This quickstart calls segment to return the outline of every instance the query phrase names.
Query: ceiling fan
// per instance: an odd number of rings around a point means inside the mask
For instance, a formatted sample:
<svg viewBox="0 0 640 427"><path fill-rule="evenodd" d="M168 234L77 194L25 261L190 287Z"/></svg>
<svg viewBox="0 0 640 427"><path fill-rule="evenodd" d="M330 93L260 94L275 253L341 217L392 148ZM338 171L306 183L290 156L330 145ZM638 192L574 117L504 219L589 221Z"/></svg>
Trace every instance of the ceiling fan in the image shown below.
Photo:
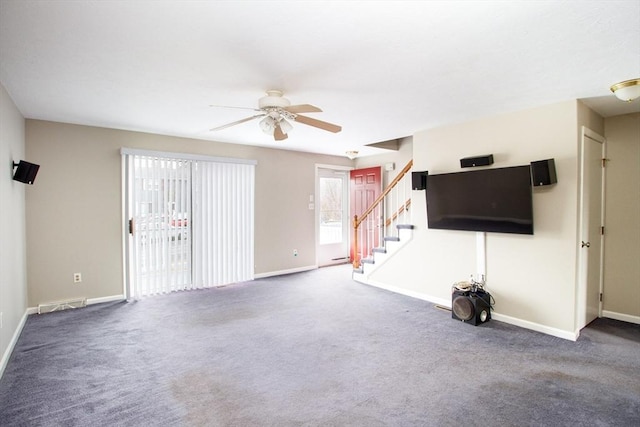
<svg viewBox="0 0 640 427"><path fill-rule="evenodd" d="M323 112L320 108L308 104L294 105L290 105L290 101L283 96L283 92L278 90L267 90L267 95L259 99L257 108L210 105L213 107L234 108L252 110L260 113L249 117L210 129L210 131L217 131L262 117L262 119L259 123L261 129L266 133L273 136L276 141L286 140L288 132L294 128L289 121L294 121L334 133L340 132L342 128L337 125L302 115L299 113Z"/></svg>

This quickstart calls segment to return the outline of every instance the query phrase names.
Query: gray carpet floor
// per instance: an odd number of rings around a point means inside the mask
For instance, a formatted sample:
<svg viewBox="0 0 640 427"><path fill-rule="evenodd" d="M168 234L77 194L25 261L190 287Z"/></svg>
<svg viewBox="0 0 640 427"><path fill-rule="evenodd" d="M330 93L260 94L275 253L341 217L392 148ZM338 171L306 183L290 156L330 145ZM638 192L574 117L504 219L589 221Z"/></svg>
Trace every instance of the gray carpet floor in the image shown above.
<svg viewBox="0 0 640 427"><path fill-rule="evenodd" d="M640 426L640 326L601 318L586 328L576 343L493 321L476 327L453 320L450 313L436 308L432 304L352 282L349 266L338 266L207 290L183 292L131 302L99 304L80 309L29 317L0 383L0 425L5 426L481 426Z"/></svg>

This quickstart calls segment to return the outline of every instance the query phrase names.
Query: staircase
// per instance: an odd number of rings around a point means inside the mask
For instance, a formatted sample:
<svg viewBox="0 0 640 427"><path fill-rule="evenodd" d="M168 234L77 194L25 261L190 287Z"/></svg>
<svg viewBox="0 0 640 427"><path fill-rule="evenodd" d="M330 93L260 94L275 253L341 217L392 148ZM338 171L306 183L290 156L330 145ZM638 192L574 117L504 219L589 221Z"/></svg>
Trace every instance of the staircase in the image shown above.
<svg viewBox="0 0 640 427"><path fill-rule="evenodd" d="M409 224L396 224L397 236L388 236L384 238L384 245L381 247L372 248L372 254L366 258L363 258L359 267L353 269L353 279L362 283L368 283L368 277L394 255L411 240L414 226Z"/></svg>
<svg viewBox="0 0 640 427"><path fill-rule="evenodd" d="M411 218L410 212L412 188L410 171L413 164L412 159L362 215L354 217L353 223L354 235L353 240L354 252L352 261L353 265L353 279L366 284L368 277L388 259L396 253L412 239L414 226L410 224Z"/></svg>

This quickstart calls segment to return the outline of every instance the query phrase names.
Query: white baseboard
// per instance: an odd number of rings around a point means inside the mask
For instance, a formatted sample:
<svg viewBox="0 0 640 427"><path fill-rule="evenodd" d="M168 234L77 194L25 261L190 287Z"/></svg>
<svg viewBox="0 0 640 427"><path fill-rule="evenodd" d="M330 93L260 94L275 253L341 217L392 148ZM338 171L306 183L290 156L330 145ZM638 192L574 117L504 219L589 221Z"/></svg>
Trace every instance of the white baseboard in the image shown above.
<svg viewBox="0 0 640 427"><path fill-rule="evenodd" d="M640 316L637 316L620 313L604 310L603 309L602 316L603 317L613 319L636 324L640 324Z"/></svg>
<svg viewBox="0 0 640 427"><path fill-rule="evenodd" d="M516 318L498 313L492 312L492 319L527 329L553 336L573 341L576 341L580 332L575 332L567 331ZM373 286L393 292L434 303L451 309L451 299L444 299L388 285L378 282L370 280L357 280L361 283Z"/></svg>
<svg viewBox="0 0 640 427"><path fill-rule="evenodd" d="M573 332L559 329L513 317L498 313L492 312L492 319L527 329L572 341L576 341L579 336L579 332Z"/></svg>
<svg viewBox="0 0 640 427"><path fill-rule="evenodd" d="M450 308L451 306L451 299L444 299L421 293L393 286L388 285L383 283L367 279L366 282L358 280L361 283L365 284L390 291L396 293L440 305Z"/></svg>
<svg viewBox="0 0 640 427"><path fill-rule="evenodd" d="M23 329L27 319L28 315L28 310L26 310L21 319L11 339L7 348L2 356L2 359L0 359L0 378L2 378L5 369L8 363L10 357L21 333Z"/></svg>
<svg viewBox="0 0 640 427"><path fill-rule="evenodd" d="M318 265L313 265L309 266L300 267L292 269L276 271L264 273L256 274L254 276L255 279L270 277L301 272L318 269Z"/></svg>
<svg viewBox="0 0 640 427"><path fill-rule="evenodd" d="M108 296L104 297L92 298L87 299L87 305L88 305L111 302L121 301L125 300L125 296L122 294L118 295L116 295Z"/></svg>

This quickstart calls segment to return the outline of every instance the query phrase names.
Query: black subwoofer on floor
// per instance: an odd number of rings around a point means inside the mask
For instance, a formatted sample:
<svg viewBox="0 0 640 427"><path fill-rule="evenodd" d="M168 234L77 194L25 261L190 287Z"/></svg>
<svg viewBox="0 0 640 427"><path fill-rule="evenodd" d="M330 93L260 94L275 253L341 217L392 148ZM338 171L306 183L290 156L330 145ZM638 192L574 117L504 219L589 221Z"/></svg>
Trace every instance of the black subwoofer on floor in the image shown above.
<svg viewBox="0 0 640 427"><path fill-rule="evenodd" d="M491 319L491 297L489 293L479 290L475 292L455 290L452 294L452 318L458 320L474 325L478 325L486 322Z"/></svg>

